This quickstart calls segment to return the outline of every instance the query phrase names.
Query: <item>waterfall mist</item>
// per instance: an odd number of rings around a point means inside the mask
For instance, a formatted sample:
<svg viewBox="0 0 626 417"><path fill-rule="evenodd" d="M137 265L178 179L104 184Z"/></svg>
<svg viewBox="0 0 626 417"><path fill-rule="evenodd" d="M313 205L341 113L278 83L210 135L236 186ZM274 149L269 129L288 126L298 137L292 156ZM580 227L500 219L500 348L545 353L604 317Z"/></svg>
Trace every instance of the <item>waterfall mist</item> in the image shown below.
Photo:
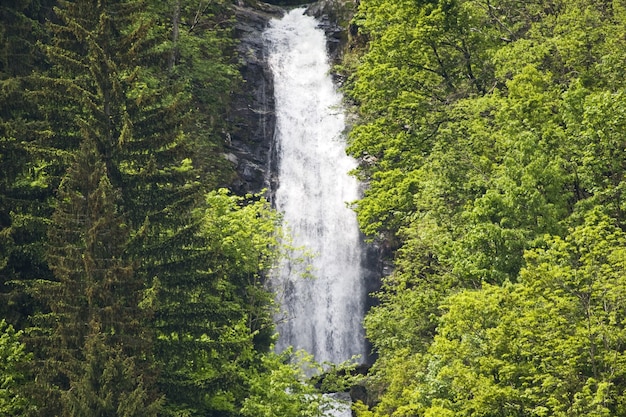
<svg viewBox="0 0 626 417"><path fill-rule="evenodd" d="M341 97L331 78L325 36L314 18L304 15L304 9L295 9L280 20L273 20L265 33L269 56L268 60L273 73L276 104L276 122L275 143L278 160L278 187L275 193L275 206L284 216L284 223L292 239L292 245L310 253L310 257L302 262L292 259L284 260L271 279L282 311L276 319L279 336L277 350L281 351L289 346L308 351L317 361L338 363L360 354L362 362L367 355L362 324L366 294L362 264L363 248L355 213L346 205L358 198L359 183L347 173L356 167L356 161L345 154L345 122ZM303 252L296 249L292 255L295 259Z"/></svg>

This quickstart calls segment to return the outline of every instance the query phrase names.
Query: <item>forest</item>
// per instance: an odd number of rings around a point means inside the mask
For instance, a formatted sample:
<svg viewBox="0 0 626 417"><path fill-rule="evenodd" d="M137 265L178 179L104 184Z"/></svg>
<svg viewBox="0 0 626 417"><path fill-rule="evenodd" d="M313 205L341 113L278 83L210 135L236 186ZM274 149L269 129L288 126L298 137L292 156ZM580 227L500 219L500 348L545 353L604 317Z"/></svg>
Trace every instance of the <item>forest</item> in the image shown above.
<svg viewBox="0 0 626 417"><path fill-rule="evenodd" d="M365 319L367 334L379 356L367 378L371 401L357 406L359 417L462 416L626 416L626 227L624 174L626 167L626 1L616 0L361 0L353 24L351 48L344 57L345 89L359 117L350 135L349 152L362 161L357 175L370 185L363 199L354 204L362 229L370 238L386 244L393 256L394 268L377 294L379 303Z"/></svg>
<svg viewBox="0 0 626 417"><path fill-rule="evenodd" d="M273 297L263 283L279 252L280 218L262 195L234 195L226 190L235 172L223 154L231 96L243 87L235 51L233 3L229 1L57 0L8 0L0 4L0 416L232 416L319 415L326 403L312 383L303 383L305 365L312 363L306 355L296 352L274 353Z"/></svg>
<svg viewBox="0 0 626 417"><path fill-rule="evenodd" d="M235 173L223 154L232 95L243 88L235 46L233 1L67 0L3 0L0 6L0 416L147 416L294 417L325 416L330 404L319 392L357 383L368 393L352 406L357 417L626 416L626 180L626 0L343 0L354 12L344 53L337 67L349 111L355 115L346 150L361 163L354 173L367 187L361 200L352 203L364 235L380 248L393 270L384 279L364 323L376 360L363 378L326 377L323 383L306 378L305 368L318 366L303 352L273 352L275 302L264 281L281 252L281 220L264 195L235 195L227 190Z"/></svg>

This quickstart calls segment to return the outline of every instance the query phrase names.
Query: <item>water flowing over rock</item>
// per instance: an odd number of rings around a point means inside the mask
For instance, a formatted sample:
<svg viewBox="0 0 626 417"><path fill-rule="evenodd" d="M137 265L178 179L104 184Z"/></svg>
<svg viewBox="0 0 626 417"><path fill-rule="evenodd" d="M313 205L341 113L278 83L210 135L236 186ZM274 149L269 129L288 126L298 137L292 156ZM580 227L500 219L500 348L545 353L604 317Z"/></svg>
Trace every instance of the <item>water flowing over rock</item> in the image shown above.
<svg viewBox="0 0 626 417"><path fill-rule="evenodd" d="M366 271L362 268L364 252L355 214L346 204L358 199L358 182L347 173L356 167L356 161L346 155L344 134L345 124L341 97L331 79L325 35L314 18L304 15L304 8L290 11L282 20L273 20L264 35L268 45L268 61L273 73L276 114L275 144L278 157L278 172L279 184L275 194L275 206L283 213L286 226L290 229L295 247L301 247L311 252L311 258L303 263L286 260L271 280L283 311L277 322L280 337L276 349L281 350L291 345L304 349L313 354L316 360L338 363L358 354L364 360L367 352L361 321L364 315L366 292Z"/></svg>
<svg viewBox="0 0 626 417"><path fill-rule="evenodd" d="M234 192L241 194L258 192L265 188L275 189L277 167L271 163L277 160L271 156L274 151L273 138L275 125L273 81L267 61L267 53L262 34L272 18L280 17L285 13L284 9L273 4L313 3L307 7L307 14L316 17L319 25L326 33L328 49L332 62L336 62L347 37L347 23L355 8L356 0L321 0L314 2L276 0L267 3L254 0L239 1L240 5L233 5L236 20L235 35L238 41L237 54L241 63L240 72L244 82L242 90L233 96L233 103L229 114L231 130L224 133L227 142L225 157L232 163L237 175L230 185Z"/></svg>

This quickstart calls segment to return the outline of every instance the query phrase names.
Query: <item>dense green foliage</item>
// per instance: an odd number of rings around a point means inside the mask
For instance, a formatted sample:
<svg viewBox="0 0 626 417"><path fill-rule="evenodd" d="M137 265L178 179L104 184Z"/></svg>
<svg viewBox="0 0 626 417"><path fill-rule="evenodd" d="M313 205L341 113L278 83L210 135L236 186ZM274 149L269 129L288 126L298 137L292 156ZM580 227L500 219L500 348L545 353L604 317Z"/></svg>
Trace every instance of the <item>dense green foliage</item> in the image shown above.
<svg viewBox="0 0 626 417"><path fill-rule="evenodd" d="M288 354L274 355L273 298L263 282L280 251L280 219L261 195L233 196L220 187L232 179L231 165L222 155L230 98L240 83L233 37L234 20L232 2L223 0L205 2L124 0L20 0L1 3L0 12L0 414L42 416L212 416L269 415L321 415L323 411L308 400L319 393ZM264 392L267 383L276 385L276 391Z"/></svg>
<svg viewBox="0 0 626 417"><path fill-rule="evenodd" d="M380 303L366 318L367 333L379 356L370 376L371 404L358 406L360 416L570 416L625 415L624 287L626 283L623 197L626 163L624 143L624 39L626 4L622 1L561 0L520 2L504 0L361 0L354 24L360 30L349 63L352 70L346 89L361 116L351 135L350 152L362 162L357 174L370 185L363 199L355 205L364 232L394 249L395 272L386 279L378 296Z"/></svg>
<svg viewBox="0 0 626 417"><path fill-rule="evenodd" d="M149 336L142 327L150 310L140 309L142 282L124 255L124 248L128 238L128 231L123 218L117 211L117 196L109 180L105 166L93 142L84 141L58 190L58 201L48 233L49 243L47 254L48 264L58 280L37 282L32 289L51 311L36 315L37 331L33 328L31 332L41 354L40 365L34 372L37 376L37 392L44 397L44 414L85 415L101 408L105 414L117 410L124 410L124 415L155 415L157 402L145 386L151 375L149 364L143 359L150 350Z"/></svg>
<svg viewBox="0 0 626 417"><path fill-rule="evenodd" d="M370 403L356 405L358 416L626 416L626 213L624 209L626 105L626 2L622 0L361 0L352 25L352 49L346 57L346 91L360 116L350 135L349 152L362 161L356 173L368 186L364 198L354 203L363 231L394 255L394 271L385 281L364 324L378 357L367 379ZM309 361L300 353L273 354L272 296L264 289L264 279L279 253L279 218L261 196L232 196L222 188L232 176L221 149L231 94L240 82L233 52L231 1L17 0L0 4L0 414L43 416L319 416L331 405L302 371Z"/></svg>
<svg viewBox="0 0 626 417"><path fill-rule="evenodd" d="M29 402L27 397L23 393L22 388L26 380L26 374L24 371L31 358L27 352L24 344L19 339L22 332L16 332L12 326L8 324L3 318L0 322L0 412L4 415L17 415L24 414L29 408Z"/></svg>
<svg viewBox="0 0 626 417"><path fill-rule="evenodd" d="M0 7L0 157L0 271L0 314L19 327L24 327L28 315L33 313L35 302L22 291L12 291L20 282L37 277L51 277L44 259L45 224L52 212L51 201L53 197L52 189L46 186L47 178L58 158L39 145L48 135L47 125L34 99L36 94L29 78L30 73L47 67L42 51L37 47L37 42L47 38L42 25L51 2L38 2L20 1L16 2L4 2Z"/></svg>

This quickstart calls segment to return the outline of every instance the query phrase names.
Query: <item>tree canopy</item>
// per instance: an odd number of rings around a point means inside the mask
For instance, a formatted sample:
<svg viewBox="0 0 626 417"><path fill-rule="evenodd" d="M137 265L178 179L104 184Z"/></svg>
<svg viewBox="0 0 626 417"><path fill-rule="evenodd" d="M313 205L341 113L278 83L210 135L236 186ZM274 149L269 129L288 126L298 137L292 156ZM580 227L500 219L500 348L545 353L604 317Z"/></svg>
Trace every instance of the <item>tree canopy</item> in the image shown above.
<svg viewBox="0 0 626 417"><path fill-rule="evenodd" d="M376 296L380 303L366 317L367 334L379 356L370 375L370 391L377 393L368 405L359 406L359 416L464 416L623 415L623 321L619 315L624 274L623 231L626 227L621 191L624 186L623 81L615 77L623 68L625 5L620 1L560 1L454 0L414 1L361 0L353 23L357 28L348 58L346 91L360 116L352 132L349 151L362 162L357 173L368 185L364 198L354 203L363 230L374 240L392 248L394 270Z"/></svg>
<svg viewBox="0 0 626 417"><path fill-rule="evenodd" d="M288 407L293 398L305 405L307 395L319 392L286 357L274 355L273 297L264 283L279 252L280 218L261 195L233 196L224 188L232 178L232 164L223 156L231 94L241 87L234 35L234 13L232 1L195 2L184 0L161 2L138 0L77 1L71 0L5 1L0 7L0 293L0 414L43 416L239 416L268 405L258 387L281 372L302 393L284 393L272 410Z"/></svg>
<svg viewBox="0 0 626 417"><path fill-rule="evenodd" d="M345 94L356 115L347 151L361 162L354 174L366 185L363 198L353 203L362 230L393 266L364 322L377 359L366 377L367 401L353 406L359 417L406 416L626 416L626 213L624 209L626 104L626 3L622 0L359 0L342 66ZM262 195L234 196L225 189L233 175L223 149L232 93L242 86L235 52L233 1L63 0L19 0L0 4L0 414L42 416L322 416L333 406L303 370L310 362L301 352L274 353L273 299L264 283L280 251L280 217Z"/></svg>

